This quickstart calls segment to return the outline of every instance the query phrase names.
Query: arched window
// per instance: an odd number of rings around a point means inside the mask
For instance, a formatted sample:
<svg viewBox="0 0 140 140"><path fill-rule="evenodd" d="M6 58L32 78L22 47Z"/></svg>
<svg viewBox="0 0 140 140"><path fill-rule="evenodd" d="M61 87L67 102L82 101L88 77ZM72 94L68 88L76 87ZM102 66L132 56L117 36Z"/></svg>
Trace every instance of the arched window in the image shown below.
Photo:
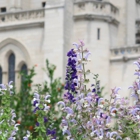
<svg viewBox="0 0 140 140"><path fill-rule="evenodd" d="M137 32L136 35L136 44L140 44L140 32Z"/></svg>
<svg viewBox="0 0 140 140"><path fill-rule="evenodd" d="M0 85L2 82L2 68L0 66Z"/></svg>
<svg viewBox="0 0 140 140"><path fill-rule="evenodd" d="M8 81L12 81L15 82L15 56L12 52L12 54L10 54L8 61Z"/></svg>
<svg viewBox="0 0 140 140"><path fill-rule="evenodd" d="M23 64L21 68L21 72L26 75L27 75L28 71L27 69L27 65L25 64ZM24 75L22 75L21 80L22 83L24 80Z"/></svg>

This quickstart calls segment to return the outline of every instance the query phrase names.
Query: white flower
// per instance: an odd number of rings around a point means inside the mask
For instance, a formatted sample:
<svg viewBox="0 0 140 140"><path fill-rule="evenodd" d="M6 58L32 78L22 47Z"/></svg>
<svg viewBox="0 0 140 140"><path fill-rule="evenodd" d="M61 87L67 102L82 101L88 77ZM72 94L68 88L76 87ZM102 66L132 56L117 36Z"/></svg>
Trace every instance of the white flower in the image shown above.
<svg viewBox="0 0 140 140"><path fill-rule="evenodd" d="M66 131L68 127L69 126L64 126L63 129L63 131Z"/></svg>
<svg viewBox="0 0 140 140"><path fill-rule="evenodd" d="M50 106L47 106L45 103L44 106L44 111L46 111L50 109Z"/></svg>
<svg viewBox="0 0 140 140"><path fill-rule="evenodd" d="M135 117L138 119L140 119L140 116L138 115Z"/></svg>
<svg viewBox="0 0 140 140"><path fill-rule="evenodd" d="M66 119L69 119L71 115L69 114L67 114Z"/></svg>
<svg viewBox="0 0 140 140"><path fill-rule="evenodd" d="M9 85L9 88L12 89L13 87L13 85Z"/></svg>
<svg viewBox="0 0 140 140"><path fill-rule="evenodd" d="M33 102L36 101L36 98L33 98Z"/></svg>
<svg viewBox="0 0 140 140"><path fill-rule="evenodd" d="M70 137L72 136L67 136L67 140L70 140Z"/></svg>
<svg viewBox="0 0 140 140"><path fill-rule="evenodd" d="M118 94L115 95L117 96L115 97L120 98L120 95Z"/></svg>
<svg viewBox="0 0 140 140"><path fill-rule="evenodd" d="M99 136L99 139L103 139L103 136Z"/></svg>
<svg viewBox="0 0 140 140"><path fill-rule="evenodd" d="M81 98L80 103L84 103L84 99L82 99Z"/></svg>
<svg viewBox="0 0 140 140"><path fill-rule="evenodd" d="M101 104L98 106L101 108L103 108L103 105Z"/></svg>
<svg viewBox="0 0 140 140"><path fill-rule="evenodd" d="M110 127L110 123L107 123L106 126L107 127L109 128Z"/></svg>
<svg viewBox="0 0 140 140"><path fill-rule="evenodd" d="M18 127L20 124L15 124L15 126L14 127L17 132L19 130Z"/></svg>
<svg viewBox="0 0 140 140"><path fill-rule="evenodd" d="M79 120L81 117L81 115L80 115L77 116Z"/></svg>
<svg viewBox="0 0 140 140"><path fill-rule="evenodd" d="M94 136L94 132L91 132L90 135L92 138Z"/></svg>
<svg viewBox="0 0 140 140"><path fill-rule="evenodd" d="M83 107L85 107L85 108L89 106L87 102L85 102Z"/></svg>
<svg viewBox="0 0 140 140"><path fill-rule="evenodd" d="M30 135L30 131L27 130L27 135L26 135L29 139Z"/></svg>
<svg viewBox="0 0 140 140"><path fill-rule="evenodd" d="M134 104L135 106L137 102L137 101L135 99Z"/></svg>
<svg viewBox="0 0 140 140"><path fill-rule="evenodd" d="M49 104L51 102L49 98L48 100L46 100Z"/></svg>
<svg viewBox="0 0 140 140"><path fill-rule="evenodd" d="M112 116L116 116L116 114L115 113L111 113Z"/></svg>
<svg viewBox="0 0 140 140"><path fill-rule="evenodd" d="M137 90L137 93L140 94L140 90Z"/></svg>
<svg viewBox="0 0 140 140"><path fill-rule="evenodd" d="M37 104L34 106L38 107L39 105L39 103L35 103Z"/></svg>

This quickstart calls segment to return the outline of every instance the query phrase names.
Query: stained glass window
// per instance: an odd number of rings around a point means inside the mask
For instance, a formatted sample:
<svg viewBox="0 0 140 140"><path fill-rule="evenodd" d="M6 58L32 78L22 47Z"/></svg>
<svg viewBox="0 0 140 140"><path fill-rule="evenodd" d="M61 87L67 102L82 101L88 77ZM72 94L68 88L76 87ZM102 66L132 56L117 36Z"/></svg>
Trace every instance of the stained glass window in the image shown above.
<svg viewBox="0 0 140 140"><path fill-rule="evenodd" d="M15 55L13 53L9 56L8 63L8 81L12 81L15 82Z"/></svg>
<svg viewBox="0 0 140 140"><path fill-rule="evenodd" d="M0 85L2 82L2 68L0 66Z"/></svg>
<svg viewBox="0 0 140 140"><path fill-rule="evenodd" d="M26 76L28 72L27 68L27 65L25 64L23 64L21 68L21 72L25 74ZM21 82L23 82L25 77L23 76L25 75L22 75L21 80Z"/></svg>

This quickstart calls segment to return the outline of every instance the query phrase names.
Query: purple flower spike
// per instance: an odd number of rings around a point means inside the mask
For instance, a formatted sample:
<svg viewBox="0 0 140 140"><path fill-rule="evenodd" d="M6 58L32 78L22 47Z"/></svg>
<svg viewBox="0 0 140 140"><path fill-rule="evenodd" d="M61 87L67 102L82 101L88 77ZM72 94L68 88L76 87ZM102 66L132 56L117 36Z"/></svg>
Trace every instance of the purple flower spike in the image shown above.
<svg viewBox="0 0 140 140"><path fill-rule="evenodd" d="M140 72L135 72L134 75L140 76Z"/></svg>
<svg viewBox="0 0 140 140"><path fill-rule="evenodd" d="M85 56L84 58L87 60L89 55L91 55L91 53L89 51Z"/></svg>
<svg viewBox="0 0 140 140"><path fill-rule="evenodd" d="M49 100L47 99L51 97L50 95L46 95L45 98L45 100Z"/></svg>
<svg viewBox="0 0 140 140"><path fill-rule="evenodd" d="M135 66L136 64L139 69L140 69L140 63L136 62L134 62Z"/></svg>
<svg viewBox="0 0 140 140"><path fill-rule="evenodd" d="M65 107L65 103L62 101L60 101L56 104L59 105L63 105L61 106Z"/></svg>
<svg viewBox="0 0 140 140"><path fill-rule="evenodd" d="M39 99L39 97L40 97L38 93L34 93L34 98Z"/></svg>
<svg viewBox="0 0 140 140"><path fill-rule="evenodd" d="M118 91L122 89L119 87L117 88L115 88L114 93L117 94L118 94Z"/></svg>
<svg viewBox="0 0 140 140"><path fill-rule="evenodd" d="M36 122L36 126L38 127L39 126L39 122Z"/></svg>
<svg viewBox="0 0 140 140"><path fill-rule="evenodd" d="M98 103L99 106L100 104L103 99L104 98L99 98Z"/></svg>
<svg viewBox="0 0 140 140"><path fill-rule="evenodd" d="M80 39L80 43L81 47L85 46L84 42L81 40Z"/></svg>
<svg viewBox="0 0 140 140"><path fill-rule="evenodd" d="M75 46L76 46L77 50L80 48L79 44L75 43L72 44Z"/></svg>
<svg viewBox="0 0 140 140"><path fill-rule="evenodd" d="M68 114L73 114L74 113L72 109L70 107L66 107L65 110Z"/></svg>
<svg viewBox="0 0 140 140"><path fill-rule="evenodd" d="M44 123L47 123L48 121L48 120L45 116L44 118Z"/></svg>
<svg viewBox="0 0 140 140"><path fill-rule="evenodd" d="M116 132L111 132L110 135L110 139L111 139L113 135L118 135L118 133Z"/></svg>
<svg viewBox="0 0 140 140"><path fill-rule="evenodd" d="M51 129L53 130L47 129L47 135L49 135L54 136L56 133L56 129Z"/></svg>
<svg viewBox="0 0 140 140"><path fill-rule="evenodd" d="M7 84L10 86L13 82L14 81L11 81Z"/></svg>

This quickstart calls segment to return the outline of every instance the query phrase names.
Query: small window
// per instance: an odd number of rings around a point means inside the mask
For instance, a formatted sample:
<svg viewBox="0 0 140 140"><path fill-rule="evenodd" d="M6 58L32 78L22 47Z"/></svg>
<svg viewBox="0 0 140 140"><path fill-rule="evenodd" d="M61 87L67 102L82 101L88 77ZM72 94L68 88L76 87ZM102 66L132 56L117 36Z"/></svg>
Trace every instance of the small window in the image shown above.
<svg viewBox="0 0 140 140"><path fill-rule="evenodd" d="M140 32L136 33L136 44L140 44L140 33L138 33Z"/></svg>
<svg viewBox="0 0 140 140"><path fill-rule="evenodd" d="M0 66L0 84L2 84L2 68Z"/></svg>
<svg viewBox="0 0 140 140"><path fill-rule="evenodd" d="M97 40L100 40L100 28L98 28L97 31Z"/></svg>
<svg viewBox="0 0 140 140"><path fill-rule="evenodd" d="M44 8L46 6L46 2L42 2L42 7Z"/></svg>
<svg viewBox="0 0 140 140"><path fill-rule="evenodd" d="M1 12L6 12L6 7L2 7L1 10Z"/></svg>

